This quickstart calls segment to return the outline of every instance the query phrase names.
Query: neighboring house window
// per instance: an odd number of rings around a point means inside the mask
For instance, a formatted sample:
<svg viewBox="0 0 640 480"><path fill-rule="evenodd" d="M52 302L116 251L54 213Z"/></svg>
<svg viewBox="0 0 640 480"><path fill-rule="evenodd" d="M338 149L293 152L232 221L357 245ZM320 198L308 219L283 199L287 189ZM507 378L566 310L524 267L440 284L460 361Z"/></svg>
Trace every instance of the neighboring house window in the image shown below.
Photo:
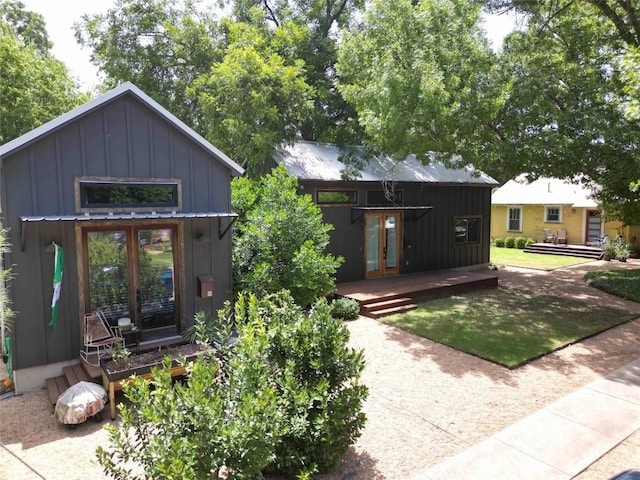
<svg viewBox="0 0 640 480"><path fill-rule="evenodd" d="M522 232L522 207L508 207L507 230L511 231Z"/></svg>
<svg viewBox="0 0 640 480"><path fill-rule="evenodd" d="M355 190L317 190L316 195L316 203L319 205L357 205L358 201L358 192Z"/></svg>
<svg viewBox="0 0 640 480"><path fill-rule="evenodd" d="M454 242L456 245L473 244L480 243L481 237L481 217L455 217L454 222L454 235L455 233Z"/></svg>
<svg viewBox="0 0 640 480"><path fill-rule="evenodd" d="M545 206L545 222L551 222L556 223L561 222L561 207L557 206Z"/></svg>
<svg viewBox="0 0 640 480"><path fill-rule="evenodd" d="M181 209L181 185L179 180L148 180L105 178L98 179L90 178L76 179L76 197L80 211L173 211Z"/></svg>

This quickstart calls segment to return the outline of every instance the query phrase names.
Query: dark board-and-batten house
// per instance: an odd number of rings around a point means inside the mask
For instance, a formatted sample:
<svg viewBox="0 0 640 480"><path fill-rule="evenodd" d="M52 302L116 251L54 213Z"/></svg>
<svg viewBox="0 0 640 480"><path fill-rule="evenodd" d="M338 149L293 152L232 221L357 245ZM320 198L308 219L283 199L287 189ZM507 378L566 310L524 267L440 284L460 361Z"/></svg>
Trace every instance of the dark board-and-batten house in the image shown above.
<svg viewBox="0 0 640 480"><path fill-rule="evenodd" d="M335 145L311 142L298 142L292 145L281 146L276 153L276 161L286 167L289 173L298 177L301 193L312 195L315 203L322 208L324 220L336 228L331 232L330 253L343 256L345 261L337 273L337 282L356 281L374 277L448 269L469 269L485 267L489 262L491 199L491 190L499 183L487 175L469 168L446 168L442 163L434 162L424 165L412 155L399 163L385 156L370 156L363 148L342 148Z"/></svg>
<svg viewBox="0 0 640 480"><path fill-rule="evenodd" d="M111 323L127 317L141 330L141 341L175 338L192 322L197 311L213 314L227 300L232 286L230 224L232 220L230 178L243 174L243 169L135 86L127 83L85 104L0 147L0 201L3 228L8 228L12 251L3 261L14 273L9 295L16 313L11 334L15 385L17 392L42 387L45 378L61 373L63 366L78 361L83 339L83 314L100 308ZM64 269L56 327L51 325L55 243L64 250Z"/></svg>

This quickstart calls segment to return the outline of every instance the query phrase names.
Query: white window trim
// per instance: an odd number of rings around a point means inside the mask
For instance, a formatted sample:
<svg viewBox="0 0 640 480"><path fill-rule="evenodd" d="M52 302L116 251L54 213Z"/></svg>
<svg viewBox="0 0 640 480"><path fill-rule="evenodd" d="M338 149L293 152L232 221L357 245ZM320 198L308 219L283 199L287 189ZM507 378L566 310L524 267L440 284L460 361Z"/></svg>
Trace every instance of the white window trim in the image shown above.
<svg viewBox="0 0 640 480"><path fill-rule="evenodd" d="M509 205L508 207L507 205L506 222L506 231L509 232L522 232L523 216L523 210L522 206L518 205ZM509 228L510 224L510 211L513 209L517 209L520 211L518 228L517 230L513 230Z"/></svg>
<svg viewBox="0 0 640 480"><path fill-rule="evenodd" d="M562 206L560 205L545 205L544 215L544 219L545 223L554 223L554 224L563 222L562 221ZM558 209L559 214L558 217L559 217L557 221L555 220L549 220L548 217L548 212L550 208L554 208Z"/></svg>

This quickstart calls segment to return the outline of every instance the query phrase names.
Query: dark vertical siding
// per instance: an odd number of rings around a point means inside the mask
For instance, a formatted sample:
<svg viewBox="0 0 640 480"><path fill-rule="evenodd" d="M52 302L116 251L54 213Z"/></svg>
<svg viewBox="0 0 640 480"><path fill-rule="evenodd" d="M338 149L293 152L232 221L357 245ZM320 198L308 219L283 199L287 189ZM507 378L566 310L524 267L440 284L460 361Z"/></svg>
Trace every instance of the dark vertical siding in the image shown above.
<svg viewBox="0 0 640 480"><path fill-rule="evenodd" d="M490 218L490 198L491 186L422 184L405 184L396 185L395 189L403 191L404 199L404 206L433 206L432 210L414 221L412 212L403 212L403 232L401 256L401 273L409 273L481 265L489 262ZM337 273L337 282L365 279L364 252L364 222L362 218L352 225L351 220L351 207L322 207L324 221L333 224L335 229L331 234L331 241L328 249L332 254L344 256L345 262ZM482 240L480 244L458 246L454 245L454 217L459 216L477 216L482 215ZM345 184L338 182L304 182L306 190L311 191L316 187L329 188L344 188ZM364 200L366 189L379 190L379 184L359 184L359 198Z"/></svg>
<svg viewBox="0 0 640 480"><path fill-rule="evenodd" d="M14 252L6 258L7 265L14 265L15 278L10 290L16 314L14 332L15 368L19 369L77 358L81 345L81 319L83 312L79 303L78 261L74 222L31 222L24 225L25 240L24 251L20 247L20 216L76 214L74 191L74 177L179 178L182 183L183 198L182 211L199 211L230 212L230 172L228 167L214 158L189 138L169 125L163 118L131 96L124 96L109 103L2 160L3 224L11 228L9 238ZM230 232L222 239L218 238L218 218L182 221L184 244L179 262L184 283L184 294L180 306L182 327L192 324L194 312L202 310L211 315L223 305L231 288ZM61 294L60 321L56 328L49 327L54 255L43 250L52 240L61 245L65 252L65 272ZM214 275L215 290L214 299L197 298L196 279L201 272ZM194 242L195 228L203 230L210 240L206 242Z"/></svg>

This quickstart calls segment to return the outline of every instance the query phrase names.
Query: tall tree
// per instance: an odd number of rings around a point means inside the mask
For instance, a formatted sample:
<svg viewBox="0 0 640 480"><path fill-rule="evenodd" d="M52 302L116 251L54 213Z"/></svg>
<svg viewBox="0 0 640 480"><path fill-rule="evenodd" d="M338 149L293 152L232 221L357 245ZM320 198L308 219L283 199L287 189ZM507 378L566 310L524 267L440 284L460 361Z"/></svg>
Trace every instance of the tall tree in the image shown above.
<svg viewBox="0 0 640 480"><path fill-rule="evenodd" d="M290 64L303 59L305 66L305 80L315 91L313 115L299 126L300 134L304 139L311 140L350 143L358 142L362 136L355 111L344 99L336 87L338 79L335 65L337 58L337 44L340 33L352 23L355 16L364 6L364 0L222 0L221 3L231 7L235 19L249 23L261 22L268 25L273 30L282 30L289 35L294 32L298 34L281 43L279 52ZM297 25L297 29L292 29L291 24ZM256 15L256 11L261 11L263 15Z"/></svg>
<svg viewBox="0 0 640 480"><path fill-rule="evenodd" d="M7 142L66 112L89 98L86 94L78 94L78 88L64 64L53 57L49 52L50 45L43 18L38 14L24 10L21 2L2 2L0 9L0 144Z"/></svg>
<svg viewBox="0 0 640 480"><path fill-rule="evenodd" d="M217 23L212 16L198 10L198 0L117 0L116 5L105 14L85 15L75 27L77 39L81 45L92 49L91 60L105 76L105 88L111 88L125 81L131 81L182 120L201 133L200 124L202 119L199 101L187 94L187 90L198 76L208 71L212 64L222 58L224 46L221 42L222 36Z"/></svg>
<svg viewBox="0 0 640 480"><path fill-rule="evenodd" d="M291 65L285 64L285 60L273 50L269 37L258 27L243 23L227 22L229 33L228 46L223 60L214 64L209 73L201 75L191 91L199 98L204 114L203 124L207 138L245 167L251 176L262 172L262 166L271 164L276 145L284 141L293 141L298 133L297 126L310 116L313 90L304 82L302 71L304 64L300 60Z"/></svg>
<svg viewBox="0 0 640 480"><path fill-rule="evenodd" d="M343 80L341 88L347 99L355 105L372 145L401 158L409 151L423 155L429 150L461 154L465 164L469 162L502 179L521 173L574 179L593 186L607 214L629 223L640 223L639 195L629 188L640 168L638 136L640 125L630 115L637 92L626 78L636 78L635 59L623 27L602 13L605 2L569 1L510 3L530 11L526 28L509 36L498 58L489 54L478 28L479 6L473 2L447 2L435 0L392 2L388 0L376 0L365 17L363 28L347 37L340 52L338 68ZM626 19L632 25L635 11Z"/></svg>
<svg viewBox="0 0 640 480"><path fill-rule="evenodd" d="M367 134L369 145L392 155L398 159L404 159L408 153L414 153L425 158L430 151L445 153L448 157L455 152L470 159L477 158L478 147L494 140L487 122L495 108L494 100L498 93L489 80L494 58L480 28L480 7L463 0L447 1L375 0L365 14L362 27L347 34L340 49L337 69L341 78L340 89L349 102L354 105Z"/></svg>
<svg viewBox="0 0 640 480"><path fill-rule="evenodd" d="M593 187L607 215L631 223L640 223L640 197L629 188L632 181L637 180L640 169L640 124L630 115L634 92L631 80L640 65L631 66L627 65L627 77L620 69L620 60L631 47L621 33L620 26L600 13L605 1L598 5L593 2L564 2L561 8L546 12L538 11L530 16L527 29L508 38L503 51L501 70L504 80L504 102L496 121L497 129L504 139L502 167L510 171L577 179Z"/></svg>
<svg viewBox="0 0 640 480"><path fill-rule="evenodd" d="M53 45L49 38L44 19L41 15L35 12L27 10L24 4L19 1L5 0L0 2L0 20L10 26L10 27L19 40L26 45L31 45L44 54L49 54Z"/></svg>

